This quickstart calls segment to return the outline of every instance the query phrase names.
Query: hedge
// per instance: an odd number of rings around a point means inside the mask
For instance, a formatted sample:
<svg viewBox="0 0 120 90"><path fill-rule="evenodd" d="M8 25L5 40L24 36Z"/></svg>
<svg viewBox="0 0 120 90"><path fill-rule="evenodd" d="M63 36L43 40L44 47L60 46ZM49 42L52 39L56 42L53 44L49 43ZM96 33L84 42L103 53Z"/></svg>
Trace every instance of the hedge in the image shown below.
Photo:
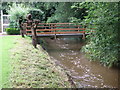
<svg viewBox="0 0 120 90"><path fill-rule="evenodd" d="M16 28L7 28L5 29L8 35L19 35L20 34L20 30Z"/></svg>

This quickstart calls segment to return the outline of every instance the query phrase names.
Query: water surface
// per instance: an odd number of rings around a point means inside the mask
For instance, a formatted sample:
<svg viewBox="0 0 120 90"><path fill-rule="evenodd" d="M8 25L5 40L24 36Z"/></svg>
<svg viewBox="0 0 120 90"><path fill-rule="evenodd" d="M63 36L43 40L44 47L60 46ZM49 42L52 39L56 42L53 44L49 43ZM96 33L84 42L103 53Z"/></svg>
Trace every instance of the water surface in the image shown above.
<svg viewBox="0 0 120 90"><path fill-rule="evenodd" d="M118 69L116 68L110 68L104 67L97 62L90 62L81 51L82 46L85 45L85 44L78 39L71 38L71 39L66 38L62 38L52 39L47 38L43 40L45 40L47 44L47 50L52 59L55 59L58 64L71 72L71 76L73 77L74 82L76 82L77 87L94 88L118 88Z"/></svg>

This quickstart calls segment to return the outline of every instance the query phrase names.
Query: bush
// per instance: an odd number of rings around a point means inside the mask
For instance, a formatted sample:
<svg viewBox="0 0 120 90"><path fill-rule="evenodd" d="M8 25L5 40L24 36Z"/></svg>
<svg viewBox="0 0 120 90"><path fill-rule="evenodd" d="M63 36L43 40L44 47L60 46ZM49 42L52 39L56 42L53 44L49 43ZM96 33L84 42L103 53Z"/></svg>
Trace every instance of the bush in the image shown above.
<svg viewBox="0 0 120 90"><path fill-rule="evenodd" d="M20 30L16 28L6 28L6 31L8 35L19 35L20 34Z"/></svg>
<svg viewBox="0 0 120 90"><path fill-rule="evenodd" d="M120 51L120 42L118 38L119 38L120 34L120 32L118 28L119 26L119 18L120 20L118 9L118 2L110 2L104 3L98 2L100 3L86 3L84 7L89 7L88 14L88 15L84 21L86 22L91 26L90 24L93 23L95 27L95 33L94 31L93 35L89 36L89 41L87 45L85 47L84 45L83 51L86 52L87 56L92 60L99 60L103 65L111 67L114 66L118 66L120 61L119 56L120 56L118 52Z"/></svg>

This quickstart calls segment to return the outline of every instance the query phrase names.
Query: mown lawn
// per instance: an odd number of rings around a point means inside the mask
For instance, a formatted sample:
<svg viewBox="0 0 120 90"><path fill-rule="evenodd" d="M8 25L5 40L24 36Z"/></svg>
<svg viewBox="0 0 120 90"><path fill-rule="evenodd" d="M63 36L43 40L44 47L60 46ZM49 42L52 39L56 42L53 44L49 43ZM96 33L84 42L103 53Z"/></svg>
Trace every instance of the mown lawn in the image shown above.
<svg viewBox="0 0 120 90"><path fill-rule="evenodd" d="M0 36L0 56L1 54L0 59L0 78L1 76L0 84L1 86L0 87L9 87L9 75L11 71L10 62L11 61L10 56L10 49L14 47L15 46L14 42L16 38L20 38L20 36Z"/></svg>
<svg viewBox="0 0 120 90"><path fill-rule="evenodd" d="M68 83L68 78L64 71L58 66L55 65L54 61L50 59L49 55L42 49L40 45L37 46L37 49L34 48L31 43L31 39L29 37L23 38L20 37L22 36L3 36L5 37L0 37L0 42L2 42L1 46L2 54L2 58L0 63L2 66L2 81L0 84L0 85L3 84L3 87L6 88L70 88L71 86L69 82Z"/></svg>

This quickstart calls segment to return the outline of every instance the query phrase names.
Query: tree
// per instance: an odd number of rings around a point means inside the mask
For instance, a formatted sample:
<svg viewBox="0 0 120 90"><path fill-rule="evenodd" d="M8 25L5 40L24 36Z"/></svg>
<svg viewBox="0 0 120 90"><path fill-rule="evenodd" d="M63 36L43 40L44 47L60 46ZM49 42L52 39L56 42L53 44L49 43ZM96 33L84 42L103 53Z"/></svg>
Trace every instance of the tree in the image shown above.
<svg viewBox="0 0 120 90"><path fill-rule="evenodd" d="M14 22L15 22L15 23L18 29L19 27L20 29L22 37L24 37L22 26L23 25L21 25L23 21L26 17L29 11L29 8L25 7L25 5L21 4L16 4L14 3L11 7L10 5L10 10L8 10L8 12L11 16L10 19L11 23Z"/></svg>

